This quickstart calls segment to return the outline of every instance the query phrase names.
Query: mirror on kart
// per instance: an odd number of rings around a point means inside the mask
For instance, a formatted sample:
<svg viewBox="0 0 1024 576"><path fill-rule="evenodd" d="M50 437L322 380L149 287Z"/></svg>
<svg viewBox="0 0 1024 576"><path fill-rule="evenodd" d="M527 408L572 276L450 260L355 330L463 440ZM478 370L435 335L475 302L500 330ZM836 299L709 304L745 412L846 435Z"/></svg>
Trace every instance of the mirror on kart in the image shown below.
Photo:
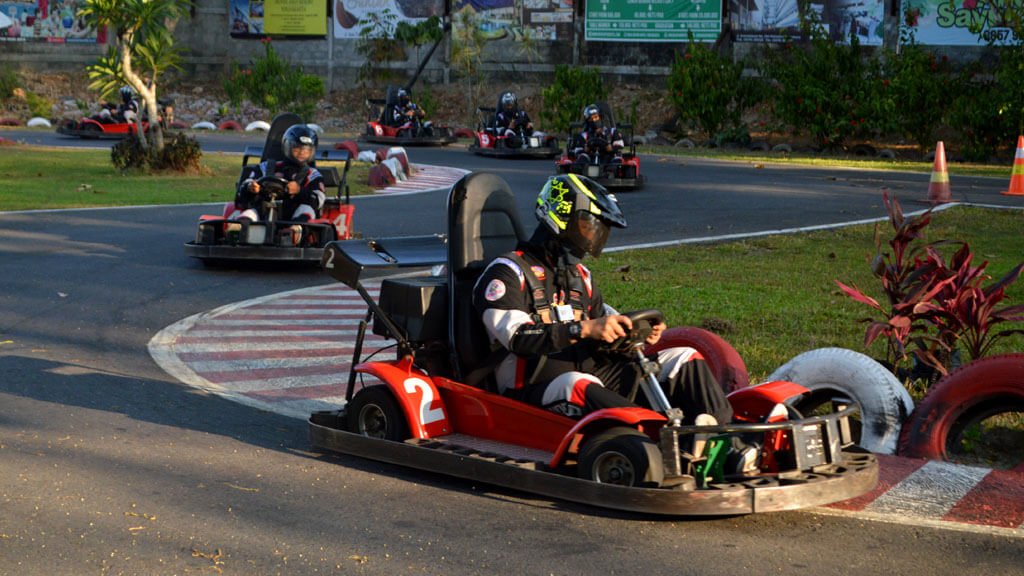
<svg viewBox="0 0 1024 576"><path fill-rule="evenodd" d="M624 336L614 342L602 345L602 349L609 352L628 354L635 348L644 346L647 337L653 332L653 326L664 322L662 313L654 309L647 309L622 314L629 318L632 324L632 329Z"/></svg>

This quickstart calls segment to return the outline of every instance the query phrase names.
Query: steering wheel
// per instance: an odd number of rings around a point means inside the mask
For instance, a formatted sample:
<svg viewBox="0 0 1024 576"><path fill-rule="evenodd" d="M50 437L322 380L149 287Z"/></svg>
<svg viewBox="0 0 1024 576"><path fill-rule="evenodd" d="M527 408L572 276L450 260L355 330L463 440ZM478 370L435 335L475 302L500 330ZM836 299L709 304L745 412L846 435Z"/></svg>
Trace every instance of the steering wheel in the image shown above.
<svg viewBox="0 0 1024 576"><path fill-rule="evenodd" d="M266 200L275 200L283 197L287 195L288 179L273 175L268 175L260 178L257 182L260 187L260 196Z"/></svg>
<svg viewBox="0 0 1024 576"><path fill-rule="evenodd" d="M643 345L653 330L653 326L664 322L662 313L655 309L647 309L622 314L630 319L632 323L632 329L624 336L611 343L603 343L600 348L608 352L629 353L633 348Z"/></svg>

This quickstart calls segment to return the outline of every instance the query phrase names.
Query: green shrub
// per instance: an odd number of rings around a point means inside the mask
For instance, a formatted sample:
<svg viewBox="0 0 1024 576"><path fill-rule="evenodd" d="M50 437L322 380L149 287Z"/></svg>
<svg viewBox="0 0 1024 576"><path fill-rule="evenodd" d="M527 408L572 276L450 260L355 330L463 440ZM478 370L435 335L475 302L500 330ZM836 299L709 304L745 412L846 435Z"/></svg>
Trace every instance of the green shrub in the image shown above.
<svg viewBox="0 0 1024 576"><path fill-rule="evenodd" d="M692 127L712 138L726 140L743 139L744 134L749 141L749 134L742 121L742 114L758 100L757 81L743 76L744 64L724 58L702 43L693 43L692 32L685 53L681 55L677 53L667 80L670 99L684 127Z"/></svg>
<svg viewBox="0 0 1024 576"><path fill-rule="evenodd" d="M49 99L29 91L26 91L26 100L29 110L30 116L34 117L51 118L53 114L53 102Z"/></svg>
<svg viewBox="0 0 1024 576"><path fill-rule="evenodd" d="M948 123L959 130L960 150L963 160L974 162L986 162L992 158L1003 141L1003 135L1007 128L1000 113L1000 101L1003 88L997 84L994 77L990 74L979 73L980 68L977 64L968 67L962 72L960 81L964 87L955 96L951 104Z"/></svg>
<svg viewBox="0 0 1024 576"><path fill-rule="evenodd" d="M589 104L606 99L607 91L597 70L590 68L577 68L565 65L556 65L554 82L542 91L543 105L540 117L550 131L567 132L571 123L580 121L583 108Z"/></svg>
<svg viewBox="0 0 1024 576"><path fill-rule="evenodd" d="M17 74L10 65L5 64L0 67L0 101L12 97L14 90L20 86L20 81Z"/></svg>
<svg viewBox="0 0 1024 576"><path fill-rule="evenodd" d="M883 131L888 120L887 101L881 93L881 68L877 58L864 54L855 35L851 36L848 44L835 43L815 16L802 23L802 27L810 39L806 47L799 47L788 41L780 48L766 51L762 64L762 73L773 82L770 100L775 117L796 132L807 131L821 148L841 148L850 137L869 137Z"/></svg>
<svg viewBox="0 0 1024 576"><path fill-rule="evenodd" d="M138 139L132 137L123 139L112 148L111 155L112 162L117 169L123 172L134 170L145 171L152 170L171 170L181 172L195 172L200 170L200 163L202 156L201 146L196 138L180 133L165 142L165 146L161 152L157 152L152 148L143 148Z"/></svg>
<svg viewBox="0 0 1024 576"><path fill-rule="evenodd" d="M951 64L945 56L938 58L934 54L914 42L901 47L899 53L888 53L883 68L882 92L892 105L893 130L912 139L922 152L935 144L935 133L943 124L949 112L953 96L960 91L958 81Z"/></svg>
<svg viewBox="0 0 1024 576"><path fill-rule="evenodd" d="M254 104L267 110L273 115L284 110L293 111L303 117L306 122L312 121L316 108L316 104L325 92L323 81L317 76L304 74L301 68L290 63L278 55L269 39L265 39L263 43L265 51L264 55L255 59L248 69L233 63L229 76L223 82L223 86L232 106L236 108L240 107L243 99L247 99Z"/></svg>

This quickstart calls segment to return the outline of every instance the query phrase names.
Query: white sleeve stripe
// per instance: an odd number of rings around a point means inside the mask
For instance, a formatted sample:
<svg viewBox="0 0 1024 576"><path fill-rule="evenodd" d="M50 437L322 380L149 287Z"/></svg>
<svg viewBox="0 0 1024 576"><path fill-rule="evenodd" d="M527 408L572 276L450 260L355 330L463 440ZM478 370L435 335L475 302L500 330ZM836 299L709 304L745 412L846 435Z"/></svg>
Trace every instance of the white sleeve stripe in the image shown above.
<svg viewBox="0 0 1024 576"><path fill-rule="evenodd" d="M510 349L510 342L512 337L521 326L525 324L533 324L529 314L520 310L508 310L492 308L484 311L482 319L489 336L495 341L499 342L505 349Z"/></svg>

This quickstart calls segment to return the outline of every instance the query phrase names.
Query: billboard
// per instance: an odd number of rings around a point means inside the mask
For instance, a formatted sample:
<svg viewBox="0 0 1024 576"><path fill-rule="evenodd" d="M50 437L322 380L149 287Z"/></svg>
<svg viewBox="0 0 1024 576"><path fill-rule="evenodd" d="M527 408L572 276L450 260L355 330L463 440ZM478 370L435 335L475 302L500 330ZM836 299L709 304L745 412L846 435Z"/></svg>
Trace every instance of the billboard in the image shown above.
<svg viewBox="0 0 1024 576"><path fill-rule="evenodd" d="M88 25L83 18L77 16L81 0L36 0L29 2L16 2L0 0L0 42L13 42L82 43L106 43L105 31L100 31Z"/></svg>
<svg viewBox="0 0 1024 576"><path fill-rule="evenodd" d="M585 29L585 40L590 41L633 42L686 42L691 32L695 41L712 42L716 40L721 30L721 0L588 0L586 4Z"/></svg>
<svg viewBox="0 0 1024 576"><path fill-rule="evenodd" d="M262 38L266 36L324 38L327 33L327 0L230 0L229 13L230 36L237 38Z"/></svg>

